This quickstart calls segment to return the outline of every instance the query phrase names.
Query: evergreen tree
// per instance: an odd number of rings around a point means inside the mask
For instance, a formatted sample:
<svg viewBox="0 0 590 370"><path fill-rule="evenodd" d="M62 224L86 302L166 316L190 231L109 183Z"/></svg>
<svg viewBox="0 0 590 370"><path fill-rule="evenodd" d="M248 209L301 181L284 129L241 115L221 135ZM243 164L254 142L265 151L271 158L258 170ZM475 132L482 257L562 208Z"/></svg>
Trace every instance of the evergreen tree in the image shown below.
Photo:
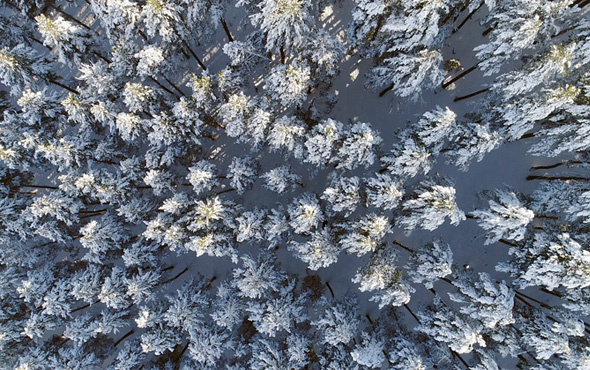
<svg viewBox="0 0 590 370"><path fill-rule="evenodd" d="M472 212L472 215L478 219L478 225L488 232L488 235L485 244L490 244L502 239L517 241L524 239L526 231L526 226L534 219L534 213L522 205L515 193L502 190L496 190L492 195L494 199L488 201L490 208L489 210L477 210Z"/></svg>
<svg viewBox="0 0 590 370"><path fill-rule="evenodd" d="M436 341L448 344L449 348L458 353L468 353L472 351L477 344L484 348L486 344L481 334L482 325L466 319L452 310L450 307L443 303L440 297L435 296L432 307L427 310L417 314L420 320L420 325L415 329L434 338Z"/></svg>
<svg viewBox="0 0 590 370"><path fill-rule="evenodd" d="M461 221L465 219L465 215L458 207L455 201L455 189L451 186L436 185L433 181L424 181L415 192L414 196L404 201L402 205L405 214L399 222L404 228L411 231L417 227L420 227L426 230L434 230L443 223L446 217L449 217L451 224L456 225Z"/></svg>
<svg viewBox="0 0 590 370"><path fill-rule="evenodd" d="M469 304L467 306L461 307L460 311L479 321L487 328L493 328L497 325L508 325L514 323L512 313L514 302L515 292L511 289L503 282L495 284L487 273L479 273L477 281L474 276L467 274L460 274L459 279L453 280L453 285L458 288L459 293L448 293L452 301Z"/></svg>
<svg viewBox="0 0 590 370"><path fill-rule="evenodd" d="M359 290L364 291L376 291L370 301L375 301L379 303L379 309L389 305L400 306L409 302L411 295L416 291L403 277L403 270L396 266L397 256L391 248L382 248L374 252L368 264L364 267L359 269L351 281L360 285Z"/></svg>
<svg viewBox="0 0 590 370"><path fill-rule="evenodd" d="M392 57L384 59L383 64L372 69L368 77L366 85L371 88L377 89L392 86L391 90L398 96L402 98L408 98L415 101L420 95L423 88L430 89L436 88L442 81L444 76L440 66L443 60L442 56L439 51L421 50L415 55L400 53Z"/></svg>
<svg viewBox="0 0 590 370"><path fill-rule="evenodd" d="M428 289L433 289L433 283L446 276L452 273L453 254L449 245L441 240L434 240L427 244L419 250L411 254L408 262L405 267L412 282L423 284Z"/></svg>

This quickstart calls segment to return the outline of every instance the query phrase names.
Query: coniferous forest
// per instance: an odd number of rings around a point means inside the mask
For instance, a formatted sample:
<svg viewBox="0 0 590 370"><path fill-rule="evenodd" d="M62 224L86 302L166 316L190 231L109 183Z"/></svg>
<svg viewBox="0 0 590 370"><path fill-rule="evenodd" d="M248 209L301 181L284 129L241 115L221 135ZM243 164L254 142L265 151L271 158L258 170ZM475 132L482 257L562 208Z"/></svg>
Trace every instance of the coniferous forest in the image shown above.
<svg viewBox="0 0 590 370"><path fill-rule="evenodd" d="M41 369L277 369L411 369L590 369L590 0L0 0L0 369L36 370Z"/></svg>

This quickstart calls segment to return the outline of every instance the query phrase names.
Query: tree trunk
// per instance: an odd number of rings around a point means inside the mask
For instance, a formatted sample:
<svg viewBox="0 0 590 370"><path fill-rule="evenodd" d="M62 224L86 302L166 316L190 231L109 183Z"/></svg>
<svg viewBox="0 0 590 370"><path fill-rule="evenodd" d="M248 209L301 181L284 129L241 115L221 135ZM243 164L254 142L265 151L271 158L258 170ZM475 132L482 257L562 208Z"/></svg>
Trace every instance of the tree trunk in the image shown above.
<svg viewBox="0 0 590 370"><path fill-rule="evenodd" d="M484 4L484 2L482 1L479 6L470 13L459 25L459 26L452 31L453 35L455 33L463 27L472 17Z"/></svg>
<svg viewBox="0 0 590 370"><path fill-rule="evenodd" d="M391 91L394 87L393 83L391 84L380 92L379 94L379 98L380 97L384 96L387 92Z"/></svg>
<svg viewBox="0 0 590 370"><path fill-rule="evenodd" d="M181 96L185 96L184 92L178 88L175 84L166 77L164 75L164 78L175 90L179 92Z"/></svg>
<svg viewBox="0 0 590 370"><path fill-rule="evenodd" d="M474 97L480 94L484 93L490 89L488 88L484 88L486 89L482 89L470 94L454 98L454 102L456 102Z"/></svg>
<svg viewBox="0 0 590 370"><path fill-rule="evenodd" d="M443 82L441 86L444 88L448 87L450 85L468 74L477 69L477 64L462 72L458 75L450 80L446 82Z"/></svg>
<svg viewBox="0 0 590 370"><path fill-rule="evenodd" d="M330 292L332 298L335 298L335 295L333 290L329 282L326 281L326 285L328 288Z"/></svg>
<svg viewBox="0 0 590 370"><path fill-rule="evenodd" d="M56 186L41 185L27 184L23 184L19 187L37 188L44 189L58 189L58 187Z"/></svg>
<svg viewBox="0 0 590 370"><path fill-rule="evenodd" d="M134 330L131 330L124 335L118 340L113 344L113 347L115 347L135 332Z"/></svg>
<svg viewBox="0 0 590 370"><path fill-rule="evenodd" d="M65 18L77 24L94 33L98 34L98 33L84 23L73 16L67 13L59 7L52 4L49 4L49 8L53 9L64 16L64 18Z"/></svg>
<svg viewBox="0 0 590 370"><path fill-rule="evenodd" d="M225 32L229 42L233 42L234 40L234 38L232 36L228 26L224 18L220 18L220 22Z"/></svg>
<svg viewBox="0 0 590 370"><path fill-rule="evenodd" d="M56 85L61 87L69 91L70 92L75 94L78 95L81 93L77 91L70 87L55 80L51 78L49 78L48 81L49 82Z"/></svg>
<svg viewBox="0 0 590 370"><path fill-rule="evenodd" d="M163 285L171 282L175 280L181 276L189 270L188 266L187 268L186 266L182 271L173 277L169 279L164 281L162 284Z"/></svg>
<svg viewBox="0 0 590 370"><path fill-rule="evenodd" d="M404 306L406 309L416 321L420 324L421 324L420 320L419 319L415 313L411 310L407 304L404 304Z"/></svg>
<svg viewBox="0 0 590 370"><path fill-rule="evenodd" d="M184 40L183 41L183 42L189 51L189 52L197 62L201 68L205 71L207 71L207 67L205 65L192 49L188 43Z"/></svg>
<svg viewBox="0 0 590 370"><path fill-rule="evenodd" d="M465 366L466 369L470 369L470 367L467 363L462 357L461 355L452 350L450 350L453 356L459 359L461 363Z"/></svg>
<svg viewBox="0 0 590 370"><path fill-rule="evenodd" d="M556 176L552 177L546 176L537 176L531 175L526 177L527 182L528 181L534 180L553 181L557 180L566 181L575 181L590 182L590 178L581 177L573 176Z"/></svg>
<svg viewBox="0 0 590 370"><path fill-rule="evenodd" d="M396 240L395 240L391 243L398 246L412 254L416 253L415 252L414 250L404 245Z"/></svg>
<svg viewBox="0 0 590 370"><path fill-rule="evenodd" d="M176 98L178 99L179 97L174 92L167 88L154 78L155 77L149 76L149 79L156 84L161 88L172 95Z"/></svg>

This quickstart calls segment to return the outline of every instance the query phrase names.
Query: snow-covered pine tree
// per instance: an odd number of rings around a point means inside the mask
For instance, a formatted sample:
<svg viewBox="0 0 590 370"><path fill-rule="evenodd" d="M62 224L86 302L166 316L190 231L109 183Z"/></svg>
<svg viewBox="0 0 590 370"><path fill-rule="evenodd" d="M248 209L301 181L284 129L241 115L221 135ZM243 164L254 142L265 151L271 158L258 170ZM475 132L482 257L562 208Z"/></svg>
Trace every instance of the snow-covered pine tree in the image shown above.
<svg viewBox="0 0 590 370"><path fill-rule="evenodd" d="M439 239L435 239L410 255L409 260L405 267L411 282L423 284L428 289L433 289L433 283L446 276L452 273L453 254L450 246L446 243Z"/></svg>
<svg viewBox="0 0 590 370"><path fill-rule="evenodd" d="M374 292L371 301L375 301L379 303L379 309L390 305L395 306L400 306L409 302L411 295L416 291L403 277L404 272L401 268L397 266L397 256L392 247L382 247L373 253L367 265L359 269L351 281L360 285L359 290Z"/></svg>
<svg viewBox="0 0 590 370"><path fill-rule="evenodd" d="M507 286L505 282L495 284L488 273L478 273L478 278L469 273L460 273L458 278L453 280L453 285L458 288L458 293L449 293L450 299L456 302L468 304L460 308L461 312L470 316L474 319L480 321L486 328L493 328L497 325L508 325L515 322L512 313L514 302L515 292Z"/></svg>
<svg viewBox="0 0 590 370"><path fill-rule="evenodd" d="M527 230L527 226L534 218L534 212L524 206L518 197L514 192L503 190L497 190L489 195L493 198L488 201L489 205L489 210L476 210L471 213L477 220L480 227L487 231L487 237L484 244L490 244L502 239L513 241L519 241L524 239Z"/></svg>
<svg viewBox="0 0 590 370"><path fill-rule="evenodd" d="M404 201L402 205L404 213L399 223L407 230L410 231L418 227L428 230L434 230L442 224L448 216L452 225L456 225L466 218L464 213L458 207L455 200L455 191L454 187L447 184L449 186L438 185L431 181L427 180L422 182L415 192L412 197Z"/></svg>
<svg viewBox="0 0 590 370"><path fill-rule="evenodd" d="M459 314L443 302L441 297L435 296L432 306L426 310L416 313L420 320L420 325L415 329L438 341L448 345L450 349L460 354L470 352L477 346L485 347L486 344L482 335L481 336L482 325Z"/></svg>

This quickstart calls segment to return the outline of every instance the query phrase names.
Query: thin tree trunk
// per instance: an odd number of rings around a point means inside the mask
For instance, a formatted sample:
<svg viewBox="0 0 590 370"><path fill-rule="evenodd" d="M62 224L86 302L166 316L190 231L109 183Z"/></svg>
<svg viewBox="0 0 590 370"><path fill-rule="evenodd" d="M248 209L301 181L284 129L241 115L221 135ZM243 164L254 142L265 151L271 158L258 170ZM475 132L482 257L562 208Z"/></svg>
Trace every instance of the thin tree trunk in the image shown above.
<svg viewBox="0 0 590 370"><path fill-rule="evenodd" d="M511 247L517 247L517 244L510 242L504 239L500 239L499 242L503 244L507 245Z"/></svg>
<svg viewBox="0 0 590 370"><path fill-rule="evenodd" d="M416 253L415 252L414 250L404 245L396 240L395 239L392 243L402 248L412 254Z"/></svg>
<svg viewBox="0 0 590 370"><path fill-rule="evenodd" d="M534 298L527 295L515 289L514 291L515 291L516 296L518 296L523 297L540 305L542 307L551 310L552 308L551 306Z"/></svg>
<svg viewBox="0 0 590 370"><path fill-rule="evenodd" d="M484 88L486 89L482 89L470 94L454 98L454 102L456 102L474 97L480 94L487 92L490 89L488 88Z"/></svg>
<svg viewBox="0 0 590 370"><path fill-rule="evenodd" d="M183 41L183 42L189 51L189 52L197 62L201 68L205 71L207 71L207 67L205 65L192 49L188 43L184 40Z"/></svg>
<svg viewBox="0 0 590 370"><path fill-rule="evenodd" d="M56 186L41 185L29 184L23 184L19 187L37 188L46 189L58 189L58 187Z"/></svg>
<svg viewBox="0 0 590 370"><path fill-rule="evenodd" d="M482 32L482 36L486 36L491 32L494 30L495 26L493 27L491 27Z"/></svg>
<svg viewBox="0 0 590 370"><path fill-rule="evenodd" d="M446 88L447 87L458 80L475 70L476 70L478 65L477 64L465 70L455 77L448 81L441 84L442 88Z"/></svg>
<svg viewBox="0 0 590 370"><path fill-rule="evenodd" d="M455 33L463 27L472 17L484 4L484 2L482 1L479 6L470 13L459 25L459 26L452 31L453 35Z"/></svg>
<svg viewBox="0 0 590 370"><path fill-rule="evenodd" d="M108 64L112 63L110 62L112 61L98 52L94 51L92 53L96 56L103 60L104 61Z"/></svg>
<svg viewBox="0 0 590 370"><path fill-rule="evenodd" d="M158 86L172 95L177 98L180 98L174 92L167 88L154 78L150 76L149 75L149 79L158 85Z"/></svg>
<svg viewBox="0 0 590 370"><path fill-rule="evenodd" d="M74 313L84 309L90 307L90 303L84 305L71 310L70 309L70 313Z"/></svg>
<svg viewBox="0 0 590 370"><path fill-rule="evenodd" d="M186 266L182 271L173 277L163 282L162 285L169 283L175 280L181 276L189 270L188 266L187 268Z"/></svg>
<svg viewBox="0 0 590 370"><path fill-rule="evenodd" d="M384 96L387 92L391 91L394 87L393 83L391 84L380 92L379 94L379 98L380 97Z"/></svg>
<svg viewBox="0 0 590 370"><path fill-rule="evenodd" d="M406 309L416 321L420 324L421 324L420 320L419 319L415 313L411 310L407 304L404 304L404 306Z"/></svg>
<svg viewBox="0 0 590 370"><path fill-rule="evenodd" d="M227 189L217 192L216 195L219 195L233 191L237 190L233 188L228 188L230 189Z"/></svg>
<svg viewBox="0 0 590 370"><path fill-rule="evenodd" d="M207 290L211 288L213 283L217 280L217 276L213 276L206 285L205 288Z"/></svg>
<svg viewBox="0 0 590 370"><path fill-rule="evenodd" d="M233 42L234 40L233 36L232 36L228 26L224 18L220 18L220 22L225 32L229 42Z"/></svg>
<svg viewBox="0 0 590 370"><path fill-rule="evenodd" d="M539 176L531 175L526 177L526 180L529 181L535 180L552 181L560 180L563 181L577 181L590 182L590 178L581 177L573 176L556 176L552 177L546 176Z"/></svg>
<svg viewBox="0 0 590 370"><path fill-rule="evenodd" d="M113 344L113 347L115 347L135 332L134 330L131 330L124 335L118 340Z"/></svg>
<svg viewBox="0 0 590 370"><path fill-rule="evenodd" d="M164 75L164 78L175 90L179 92L181 96L185 96L184 92L178 88L175 84L166 77Z"/></svg>
<svg viewBox="0 0 590 370"><path fill-rule="evenodd" d="M566 164L572 163L579 164L584 163L580 161L563 161L561 162L550 165L533 166L529 169L530 171L547 169L551 169L559 167Z"/></svg>
<svg viewBox="0 0 590 370"><path fill-rule="evenodd" d="M326 285L328 288L330 292L332 298L335 298L335 295L333 290L329 282L326 281Z"/></svg>
<svg viewBox="0 0 590 370"><path fill-rule="evenodd" d="M540 289L541 291L552 295L558 297L562 298L564 296L561 293L546 289L547 288L541 287Z"/></svg>
<svg viewBox="0 0 590 370"><path fill-rule="evenodd" d="M71 92L72 93L79 95L81 93L76 90L51 78L49 78L48 81L49 82L56 85L61 87Z"/></svg>
<svg viewBox="0 0 590 370"><path fill-rule="evenodd" d="M106 214L106 212L102 212L100 213L94 213L86 214L82 216L80 216L80 219L84 219L93 217L100 216Z"/></svg>
<svg viewBox="0 0 590 370"><path fill-rule="evenodd" d="M286 62L286 58L283 46L280 47L280 52L281 64L285 64Z"/></svg>
<svg viewBox="0 0 590 370"><path fill-rule="evenodd" d="M93 32L96 33L92 28L88 26L84 23L73 16L67 13L59 7L52 4L49 4L49 8L53 9L63 15L65 18L70 20L74 22L88 30Z"/></svg>
<svg viewBox="0 0 590 370"><path fill-rule="evenodd" d="M97 213L102 213L107 212L107 209L101 209L99 210L82 210L78 212L81 213L88 214Z"/></svg>
<svg viewBox="0 0 590 370"><path fill-rule="evenodd" d="M453 350L451 348L450 352L451 350L452 355L460 360L460 362L464 365L466 369L470 369L469 365L467 363L462 357L462 356Z"/></svg>
<svg viewBox="0 0 590 370"><path fill-rule="evenodd" d="M520 140L531 138L534 138L535 137L535 133L533 132L534 133L529 133L525 134L519 138L518 137L517 141Z"/></svg>

